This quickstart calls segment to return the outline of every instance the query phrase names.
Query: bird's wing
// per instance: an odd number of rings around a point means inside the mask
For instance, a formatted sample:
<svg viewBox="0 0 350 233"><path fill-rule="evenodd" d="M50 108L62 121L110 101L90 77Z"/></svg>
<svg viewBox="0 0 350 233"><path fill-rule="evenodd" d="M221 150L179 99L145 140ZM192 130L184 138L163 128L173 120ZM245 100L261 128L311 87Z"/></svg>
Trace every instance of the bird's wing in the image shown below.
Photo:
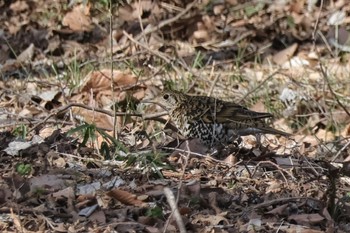
<svg viewBox="0 0 350 233"><path fill-rule="evenodd" d="M216 100L215 102L208 105L206 109L202 112L201 117L202 120L207 123L215 122L222 123L228 123L234 121L236 122L254 120L273 117L270 113L266 113L256 112L248 109L240 105L233 103Z"/></svg>

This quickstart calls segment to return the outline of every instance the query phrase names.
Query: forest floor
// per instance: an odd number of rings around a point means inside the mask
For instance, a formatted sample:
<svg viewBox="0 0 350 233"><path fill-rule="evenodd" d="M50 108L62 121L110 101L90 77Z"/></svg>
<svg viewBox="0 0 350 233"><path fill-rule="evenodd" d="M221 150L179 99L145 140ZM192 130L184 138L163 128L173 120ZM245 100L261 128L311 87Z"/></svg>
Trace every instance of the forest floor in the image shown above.
<svg viewBox="0 0 350 233"><path fill-rule="evenodd" d="M0 232L260 232L350 232L350 98L349 59L350 43L348 31L350 4L345 1L252 1L230 0L112 1L112 8L106 0L84 1L8 1L0 0L0 145ZM158 106L144 101L157 97L166 86L192 95L203 95L237 103L259 112L269 112L275 116L269 123L275 128L290 133L290 138L275 135L243 136L241 145L231 145L218 152L202 145L195 139L188 140L179 134L164 110Z"/></svg>

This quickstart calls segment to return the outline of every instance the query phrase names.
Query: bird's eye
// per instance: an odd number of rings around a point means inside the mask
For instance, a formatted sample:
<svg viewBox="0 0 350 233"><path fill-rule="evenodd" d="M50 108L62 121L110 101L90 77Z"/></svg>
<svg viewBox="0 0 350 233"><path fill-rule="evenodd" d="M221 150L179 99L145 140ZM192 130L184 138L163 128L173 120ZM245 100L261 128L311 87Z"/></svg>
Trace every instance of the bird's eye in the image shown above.
<svg viewBox="0 0 350 233"><path fill-rule="evenodd" d="M169 94L165 94L164 93L163 98L166 100L170 97Z"/></svg>

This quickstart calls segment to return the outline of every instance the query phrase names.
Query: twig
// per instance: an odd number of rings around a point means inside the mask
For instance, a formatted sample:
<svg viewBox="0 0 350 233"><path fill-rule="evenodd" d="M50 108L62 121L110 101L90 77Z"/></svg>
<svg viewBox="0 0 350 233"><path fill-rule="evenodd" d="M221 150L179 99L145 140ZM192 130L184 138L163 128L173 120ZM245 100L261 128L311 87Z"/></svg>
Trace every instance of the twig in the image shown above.
<svg viewBox="0 0 350 233"><path fill-rule="evenodd" d="M175 62L179 64L183 67L194 76L196 77L199 75L194 71L180 58L175 59L170 57L166 54L156 50L153 50L148 46L143 43L140 42L140 39L153 32L155 32L163 27L176 21L188 12L197 2L197 0L194 0L192 3L188 4L188 6L180 13L174 17L170 19L165 20L161 22L156 26L149 24L144 30L142 26L142 32L139 34L134 38L126 32L124 30L123 33L129 40L138 45L146 50L150 53L161 58L162 59L168 64L172 64ZM172 65L172 67L178 75L183 73L174 65ZM118 50L122 50L126 48L127 47L126 43L123 47L118 48Z"/></svg>
<svg viewBox="0 0 350 233"><path fill-rule="evenodd" d="M44 210L40 210L31 208L23 207L24 206L19 207L16 205L12 203L8 203L9 206L4 206L0 208L0 214L11 213L14 209L14 211L22 214L20 214L21 216L26 215L37 215L54 216L62 218L67 218L71 219L72 218L72 214L68 214L62 213L48 209Z"/></svg>
<svg viewBox="0 0 350 233"><path fill-rule="evenodd" d="M304 158L303 162L306 162L309 167L304 166L300 167L306 169L308 168L312 170L313 174L317 177L321 176L320 175L320 174L310 162L308 158L304 155L301 156ZM322 166L321 169L323 169Z"/></svg>
<svg viewBox="0 0 350 233"><path fill-rule="evenodd" d="M149 24L140 34L135 37L136 42L137 41L143 37L160 29L165 26L170 24L178 20L179 19L191 10L191 9L197 2L197 0L196 0L189 4L188 4L186 8L181 12L172 18L161 21L157 26L153 26ZM117 49L117 51L124 50L127 46L128 48L128 44L125 43L125 44Z"/></svg>
<svg viewBox="0 0 350 233"><path fill-rule="evenodd" d="M283 173L284 172L288 174L293 180L296 180L296 178L288 171L282 168L278 165L270 161L260 161L255 167L254 172L253 170L252 176L254 176L257 170L257 169L260 165L265 163L266 164L270 164L277 168L278 171L282 173L281 174L285 180L287 184L287 180Z"/></svg>
<svg viewBox="0 0 350 233"><path fill-rule="evenodd" d="M316 32L319 24L319 20L322 12L323 6L323 0L321 0L321 2L318 13L315 24L314 29L312 34L313 46L315 46L316 40Z"/></svg>
<svg viewBox="0 0 350 233"><path fill-rule="evenodd" d="M114 89L114 77L113 79L114 74L113 57L113 41L114 43L113 34L113 19L112 4L112 0L110 0L109 3L109 19L110 43L110 58L111 80L112 99L113 103L117 102L116 101ZM113 131L112 135L115 139L116 138L119 136L116 134L117 128L116 130L117 125L116 108L115 104L113 104L113 114L114 112L113 121Z"/></svg>
<svg viewBox="0 0 350 233"><path fill-rule="evenodd" d="M176 221L179 228L180 232L186 232L186 230L181 216L178 210L177 205L180 197L182 185L188 163L189 158L191 153L189 146L189 142L187 140L186 143L186 153L184 167L183 165L181 177L179 181L178 187L176 201L173 194L168 187L164 188L164 192L167 198L169 205L171 206L172 212L169 217L167 223L164 228L164 233L166 232L167 228L168 225L173 215L174 215Z"/></svg>
<svg viewBox="0 0 350 233"><path fill-rule="evenodd" d="M241 160L232 165L222 160L220 160L216 159L209 155L206 155L198 153L191 151L190 154L196 156L212 161L216 163L224 165L230 168L234 167L242 163L242 161ZM176 151L184 153L187 153L188 151L182 149L171 147L161 147L164 149Z"/></svg>
<svg viewBox="0 0 350 233"><path fill-rule="evenodd" d="M234 216L238 216L243 214L243 213L248 211L252 211L255 209L272 206L278 204L282 202L282 203L301 200L313 200L316 202L321 202L321 201L314 198L306 197L291 197L287 198L282 198L269 201L264 202L251 207L248 207L248 210L243 210L242 212L234 214Z"/></svg>
<svg viewBox="0 0 350 233"><path fill-rule="evenodd" d="M43 121L41 120L31 119L34 121L19 121L21 120L12 123L2 124L1 123L0 128L6 128L16 126L20 125L18 124L25 125L31 125L38 122L38 123ZM45 122L49 123L70 125L73 125L73 123L61 120L48 120Z"/></svg>
<svg viewBox="0 0 350 233"><path fill-rule="evenodd" d="M168 25L176 21L189 12L193 6L197 4L197 0L196 0L189 4L188 4L186 8L181 12L177 15L172 18L165 20L161 21L157 26L149 25L146 27L144 31L143 31L134 39L138 40L143 37L160 29L167 25Z"/></svg>
<svg viewBox="0 0 350 233"><path fill-rule="evenodd" d="M178 226L181 233L185 233L186 231L185 226L183 222L182 218L178 209L176 203L174 195L171 190L167 187L164 188L164 193L167 198L167 200L171 208ZM164 230L165 233L167 228L167 227L165 225Z"/></svg>
<svg viewBox="0 0 350 233"><path fill-rule="evenodd" d="M323 76L331 93L335 99L336 101L339 105L346 113L349 117L350 116L350 112L347 109L340 101L338 97L334 91L333 90L331 86L327 75L323 66L321 62L320 63L320 69Z"/></svg>
<svg viewBox="0 0 350 233"><path fill-rule="evenodd" d="M149 46L147 46L144 44L140 42L135 39L125 31L123 31L123 34L131 41L136 44L145 49L152 54L156 56L157 56L162 59L168 64L172 64L173 61L169 58L166 56L167 55L156 50L152 50ZM173 66L173 69L177 72L175 73L181 74L180 70L175 66Z"/></svg>
<svg viewBox="0 0 350 233"><path fill-rule="evenodd" d="M317 34L319 35L323 42L326 46L326 47L331 55L334 57L335 55L332 49L328 40L324 34L320 31L318 31ZM320 57L322 56L317 56Z"/></svg>
<svg viewBox="0 0 350 233"><path fill-rule="evenodd" d="M33 128L28 131L31 132L44 123L49 119L54 116L63 112L72 107L79 107L90 110L106 114L111 116L115 115L110 111L109 111L102 109L90 107L86 105L78 103L71 103L69 104L64 106L60 108L54 112L50 114L40 122L33 127ZM133 115L134 116L142 116L142 114L136 114L116 113L117 116Z"/></svg>
<svg viewBox="0 0 350 233"><path fill-rule="evenodd" d="M249 95L253 93L263 85L270 79L279 72L280 69L277 70L271 74L257 86L246 94L245 95L239 102L242 102L242 100L246 99Z"/></svg>
<svg viewBox="0 0 350 233"><path fill-rule="evenodd" d="M145 115L144 115L140 113L136 113L116 112L110 111L98 108L90 107L86 105L79 103L71 103L67 105L60 108L54 112L50 114L40 122L30 129L29 132L31 132L41 125L48 121L50 118L63 112L72 107L78 107L101 113L108 115L112 117L117 116L130 116L141 117L145 120L155 120L164 123L164 119L158 117L166 115L168 113L163 112L155 114Z"/></svg>
<svg viewBox="0 0 350 233"><path fill-rule="evenodd" d="M71 154L65 153L59 153L59 155L62 155L66 157L72 158L76 158L83 161L87 161L96 163L103 164L105 161L101 159L96 159L88 157L86 158L87 157L83 157Z"/></svg>
<svg viewBox="0 0 350 233"><path fill-rule="evenodd" d="M215 77L214 81L213 81L209 91L208 96L210 97L218 80L220 76L220 74L219 74ZM215 61L214 60L211 71L209 78L210 77L213 75L215 65Z"/></svg>
<svg viewBox="0 0 350 233"><path fill-rule="evenodd" d="M334 155L331 161L332 162L334 162L338 157L350 144L350 139L337 153L335 156Z"/></svg>

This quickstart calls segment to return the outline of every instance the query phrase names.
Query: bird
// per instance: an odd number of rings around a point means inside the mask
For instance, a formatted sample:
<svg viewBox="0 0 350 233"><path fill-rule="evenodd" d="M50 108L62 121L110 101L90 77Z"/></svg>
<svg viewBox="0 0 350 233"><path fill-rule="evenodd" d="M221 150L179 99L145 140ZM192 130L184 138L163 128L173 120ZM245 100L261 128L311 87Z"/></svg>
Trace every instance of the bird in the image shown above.
<svg viewBox="0 0 350 233"><path fill-rule="evenodd" d="M253 111L236 103L224 101L213 97L203 96L194 96L186 94L176 90L164 89L162 93L153 101L159 105L168 112L171 120L182 135L188 138L198 138L203 145L210 146L227 145L240 138L240 136L252 135L269 134L281 135L287 137L291 134L270 127L264 119L273 117L271 113Z"/></svg>

